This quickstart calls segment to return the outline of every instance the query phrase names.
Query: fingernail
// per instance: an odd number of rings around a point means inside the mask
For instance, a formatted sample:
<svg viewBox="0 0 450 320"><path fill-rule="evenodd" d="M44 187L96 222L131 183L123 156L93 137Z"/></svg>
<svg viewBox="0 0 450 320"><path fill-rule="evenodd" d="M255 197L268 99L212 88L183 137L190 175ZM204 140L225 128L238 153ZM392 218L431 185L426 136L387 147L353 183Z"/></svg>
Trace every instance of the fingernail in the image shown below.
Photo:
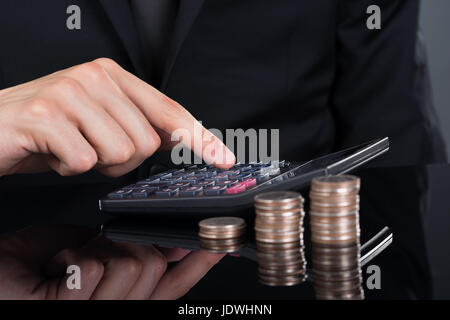
<svg viewBox="0 0 450 320"><path fill-rule="evenodd" d="M203 158L207 163L215 165L222 166L230 167L235 164L236 159L235 155L229 150L223 142L218 139L215 139L207 145L203 151Z"/></svg>
<svg viewBox="0 0 450 320"><path fill-rule="evenodd" d="M215 154L215 163L219 165L229 165L231 166L235 164L236 158L234 154L226 147L226 145L221 142L217 146Z"/></svg>

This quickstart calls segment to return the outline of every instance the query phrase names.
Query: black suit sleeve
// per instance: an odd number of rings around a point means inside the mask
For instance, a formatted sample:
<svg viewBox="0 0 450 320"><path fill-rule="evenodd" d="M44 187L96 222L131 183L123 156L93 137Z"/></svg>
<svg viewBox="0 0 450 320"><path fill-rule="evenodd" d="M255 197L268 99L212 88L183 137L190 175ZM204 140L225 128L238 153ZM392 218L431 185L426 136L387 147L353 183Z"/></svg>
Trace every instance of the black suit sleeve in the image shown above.
<svg viewBox="0 0 450 320"><path fill-rule="evenodd" d="M332 111L337 123L336 148L339 149L378 137L387 136L391 137L391 151L377 163L402 164L441 162L446 161L445 149L431 101L430 89L424 47L418 32L419 0L340 0L337 23L336 70L335 85L331 99ZM381 30L369 30L365 24L368 18L367 9L373 3L381 8Z"/></svg>

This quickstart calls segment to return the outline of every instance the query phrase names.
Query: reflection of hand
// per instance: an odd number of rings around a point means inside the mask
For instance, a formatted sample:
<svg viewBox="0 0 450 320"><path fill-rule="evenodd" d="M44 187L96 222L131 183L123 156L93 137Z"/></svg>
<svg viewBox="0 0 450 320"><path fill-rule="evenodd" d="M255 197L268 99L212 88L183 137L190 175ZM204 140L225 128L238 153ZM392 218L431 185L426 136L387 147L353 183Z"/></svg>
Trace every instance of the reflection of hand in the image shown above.
<svg viewBox="0 0 450 320"><path fill-rule="evenodd" d="M85 229L51 227L53 228L30 228L0 240L0 299L176 299L187 293L223 256L202 251L192 252L180 249L164 249L158 250L154 247L129 243L115 243L103 238L92 238L92 234ZM78 265L81 271L81 289L68 289L67 280L70 275L66 273L68 265ZM166 271L167 262L179 261L176 265Z"/></svg>

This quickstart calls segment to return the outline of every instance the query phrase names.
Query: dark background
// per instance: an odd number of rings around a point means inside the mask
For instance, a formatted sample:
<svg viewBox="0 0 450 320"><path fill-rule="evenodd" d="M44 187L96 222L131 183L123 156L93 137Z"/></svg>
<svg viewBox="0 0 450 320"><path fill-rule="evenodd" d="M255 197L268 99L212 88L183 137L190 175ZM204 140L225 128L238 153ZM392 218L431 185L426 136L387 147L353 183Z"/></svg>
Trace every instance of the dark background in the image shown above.
<svg viewBox="0 0 450 320"><path fill-rule="evenodd" d="M448 58L450 55L450 44L448 40L450 31L450 0L423 0L421 6L420 24L424 35L428 51L428 58L433 89L434 104L440 120L441 129L447 146L447 153L450 149L450 110L449 106L450 96L450 61ZM429 211L431 214L425 218L425 231L429 253L429 258L433 267L431 271L434 279L434 292L435 298L450 298L445 294L446 288L450 282L450 259L447 246L443 241L450 225L450 207L439 207L441 202L433 202L432 198L430 202L431 207ZM442 176L436 168L429 171L433 183L430 185L434 192L436 198L442 197L449 192L441 187L450 176Z"/></svg>
<svg viewBox="0 0 450 320"><path fill-rule="evenodd" d="M428 50L429 63L433 89L434 104L440 120L441 128L447 147L447 152L450 151L450 127L448 124L450 121L450 110L449 106L450 96L450 60L447 58L450 57L450 43L448 40L450 36L450 0L422 0L420 22Z"/></svg>

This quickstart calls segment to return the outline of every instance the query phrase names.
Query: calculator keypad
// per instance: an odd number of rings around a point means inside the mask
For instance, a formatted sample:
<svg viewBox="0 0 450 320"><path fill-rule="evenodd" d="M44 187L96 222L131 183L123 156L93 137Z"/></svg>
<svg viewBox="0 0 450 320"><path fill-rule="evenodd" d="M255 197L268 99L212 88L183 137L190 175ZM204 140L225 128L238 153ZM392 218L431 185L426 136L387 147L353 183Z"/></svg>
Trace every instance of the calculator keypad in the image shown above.
<svg viewBox="0 0 450 320"><path fill-rule="evenodd" d="M158 198L185 197L228 195L238 194L243 192L269 180L274 180L281 173L280 169L290 164L282 160L276 162L263 163L237 164L231 168L226 170L218 169L210 165L193 165L182 168L173 169L165 172L153 175L132 185L127 186L107 195L111 199L135 199Z"/></svg>

